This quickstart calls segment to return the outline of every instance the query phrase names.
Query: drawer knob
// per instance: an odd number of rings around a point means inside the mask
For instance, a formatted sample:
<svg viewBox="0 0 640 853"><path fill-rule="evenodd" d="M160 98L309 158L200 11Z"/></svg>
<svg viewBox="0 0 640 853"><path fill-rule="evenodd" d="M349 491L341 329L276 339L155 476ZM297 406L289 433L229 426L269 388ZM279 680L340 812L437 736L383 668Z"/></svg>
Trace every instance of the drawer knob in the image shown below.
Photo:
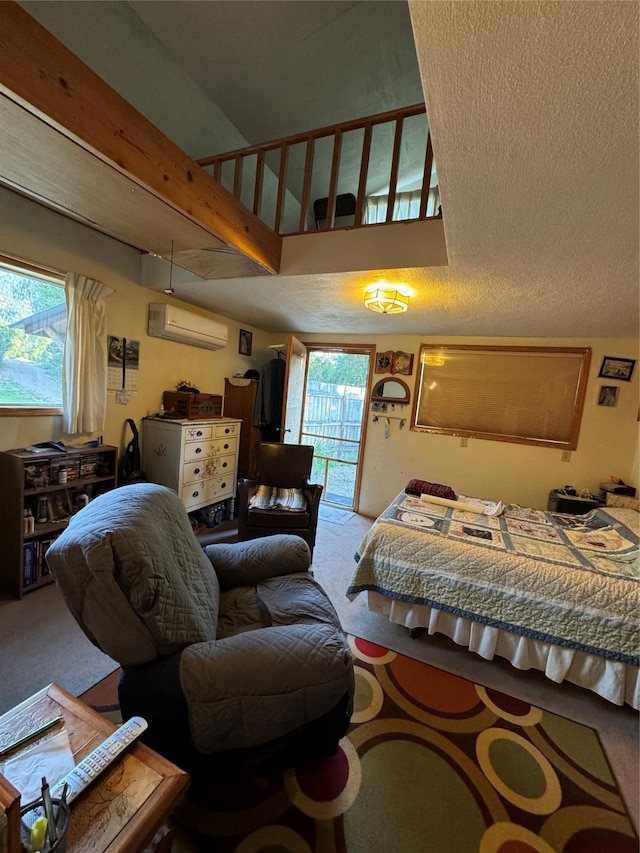
<svg viewBox="0 0 640 853"><path fill-rule="evenodd" d="M226 481L225 483L224 481L221 485L222 490L223 489L227 487Z"/></svg>
<svg viewBox="0 0 640 853"><path fill-rule="evenodd" d="M192 497L197 498L199 495L199 490L198 492L197 490L192 493Z"/></svg>
<svg viewBox="0 0 640 853"><path fill-rule="evenodd" d="M202 452L202 448L198 447L195 451L196 454L200 454Z"/></svg>
<svg viewBox="0 0 640 853"><path fill-rule="evenodd" d="M196 437L201 437L203 434L202 430L200 430L196 431Z"/></svg>
<svg viewBox="0 0 640 853"><path fill-rule="evenodd" d="M229 445L230 444L226 443L225 442L224 449L229 449Z"/></svg>
<svg viewBox="0 0 640 853"><path fill-rule="evenodd" d="M230 431L230 428L226 427L228 428L225 428L225 433L227 433L227 435Z"/></svg>
<svg viewBox="0 0 640 853"><path fill-rule="evenodd" d="M195 468L197 469L194 469L194 474L196 474L196 475L200 473L200 469L199 468Z"/></svg>
<svg viewBox="0 0 640 853"><path fill-rule="evenodd" d="M224 468L228 467L228 463L226 462L225 461L222 465L223 469Z"/></svg>

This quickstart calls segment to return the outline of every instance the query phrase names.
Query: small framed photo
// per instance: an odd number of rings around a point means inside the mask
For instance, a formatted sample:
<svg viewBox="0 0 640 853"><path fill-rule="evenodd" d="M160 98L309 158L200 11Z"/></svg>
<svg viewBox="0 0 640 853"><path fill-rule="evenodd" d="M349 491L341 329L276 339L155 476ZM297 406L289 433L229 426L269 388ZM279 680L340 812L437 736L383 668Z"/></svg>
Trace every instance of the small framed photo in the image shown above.
<svg viewBox="0 0 640 853"><path fill-rule="evenodd" d="M72 509L68 493L65 489L51 493L48 497L48 520L51 522L56 522L64 520L68 518L72 515Z"/></svg>
<svg viewBox="0 0 640 853"><path fill-rule="evenodd" d="M393 374L410 375L412 374L413 362L414 355L412 354L401 351L395 351L394 358Z"/></svg>
<svg viewBox="0 0 640 853"><path fill-rule="evenodd" d="M632 376L636 361L635 360L610 357L604 357L598 376L623 381L630 381Z"/></svg>
<svg viewBox="0 0 640 853"><path fill-rule="evenodd" d="M604 385L600 387L598 398L598 405L612 407L616 405L619 386L606 386Z"/></svg>
<svg viewBox="0 0 640 853"><path fill-rule="evenodd" d="M375 369L375 373L393 373L394 355L394 351L376 352Z"/></svg>
<svg viewBox="0 0 640 853"><path fill-rule="evenodd" d="M251 356L252 352L252 333L249 331L240 328L239 335L239 354Z"/></svg>

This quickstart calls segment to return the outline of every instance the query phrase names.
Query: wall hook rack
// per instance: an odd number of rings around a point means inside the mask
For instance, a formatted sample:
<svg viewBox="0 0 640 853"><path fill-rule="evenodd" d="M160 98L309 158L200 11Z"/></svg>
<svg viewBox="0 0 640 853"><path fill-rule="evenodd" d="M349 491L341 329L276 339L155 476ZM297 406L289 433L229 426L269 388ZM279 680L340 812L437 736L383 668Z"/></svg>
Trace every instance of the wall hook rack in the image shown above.
<svg viewBox="0 0 640 853"><path fill-rule="evenodd" d="M401 421L400 425L402 429L406 422L406 418L398 416L378 415L374 415L372 419L375 424L377 422L381 420L383 421L396 420Z"/></svg>

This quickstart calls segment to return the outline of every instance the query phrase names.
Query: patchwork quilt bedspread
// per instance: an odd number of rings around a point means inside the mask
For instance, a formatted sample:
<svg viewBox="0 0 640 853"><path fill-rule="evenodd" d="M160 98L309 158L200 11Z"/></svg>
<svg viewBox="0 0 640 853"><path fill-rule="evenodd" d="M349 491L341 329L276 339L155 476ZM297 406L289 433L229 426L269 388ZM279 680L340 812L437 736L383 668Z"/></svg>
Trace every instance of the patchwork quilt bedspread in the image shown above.
<svg viewBox="0 0 640 853"><path fill-rule="evenodd" d="M370 528L355 554L357 565L346 595L351 599L367 589L401 601L422 604L532 638L577 649L638 666L640 629L640 570L637 513L631 510L596 509L583 516L556 514L510 505L498 516L483 515L425 502L402 491Z"/></svg>

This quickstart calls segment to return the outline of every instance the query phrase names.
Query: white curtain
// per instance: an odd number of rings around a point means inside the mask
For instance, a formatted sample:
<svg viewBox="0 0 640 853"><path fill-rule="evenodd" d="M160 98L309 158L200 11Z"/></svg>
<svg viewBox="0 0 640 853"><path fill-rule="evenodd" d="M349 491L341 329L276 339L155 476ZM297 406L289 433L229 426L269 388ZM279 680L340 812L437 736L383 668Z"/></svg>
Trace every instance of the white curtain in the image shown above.
<svg viewBox="0 0 640 853"><path fill-rule="evenodd" d="M405 221L418 218L420 207L421 189L412 191L396 193L392 217L392 221ZM363 224L372 224L385 222L387 214L388 194L367 196L363 219ZM426 216L436 216L439 203L439 191L437 186L430 188L428 196Z"/></svg>
<svg viewBox="0 0 640 853"><path fill-rule="evenodd" d="M67 311L67 328L63 360L63 420L64 432L68 434L91 433L103 429L105 420L107 389L107 344L105 299L115 292L102 283L74 273L68 273L65 278L65 288Z"/></svg>

